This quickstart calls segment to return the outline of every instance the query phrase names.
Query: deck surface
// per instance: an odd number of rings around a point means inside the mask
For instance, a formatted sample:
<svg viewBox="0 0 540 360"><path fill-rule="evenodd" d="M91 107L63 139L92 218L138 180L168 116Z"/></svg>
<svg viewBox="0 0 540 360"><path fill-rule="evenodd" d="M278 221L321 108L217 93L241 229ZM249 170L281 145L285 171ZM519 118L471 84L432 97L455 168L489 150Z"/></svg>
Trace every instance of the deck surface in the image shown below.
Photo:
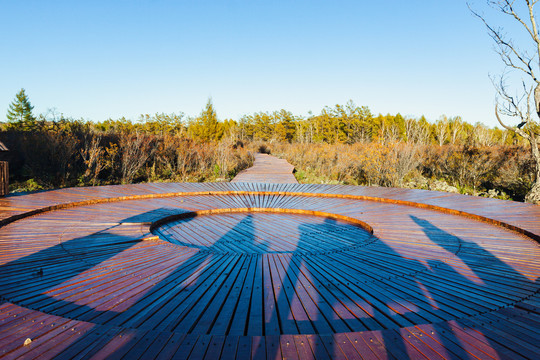
<svg viewBox="0 0 540 360"><path fill-rule="evenodd" d="M162 183L65 189L0 199L0 359L47 359L110 358L143 359L277 359L538 359L540 348L540 206L421 190L366 187L237 182L233 183Z"/></svg>

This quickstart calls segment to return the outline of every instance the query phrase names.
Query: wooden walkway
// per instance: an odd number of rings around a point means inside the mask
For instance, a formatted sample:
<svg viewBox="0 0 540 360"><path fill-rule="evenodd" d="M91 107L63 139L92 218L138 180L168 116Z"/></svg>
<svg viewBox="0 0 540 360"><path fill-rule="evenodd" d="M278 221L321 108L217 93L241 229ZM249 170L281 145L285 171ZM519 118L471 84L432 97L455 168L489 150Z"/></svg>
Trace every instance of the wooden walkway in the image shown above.
<svg viewBox="0 0 540 360"><path fill-rule="evenodd" d="M250 168L242 171L231 181L233 182L267 183L298 183L293 174L294 166L290 164L285 160L281 159L265 154L257 153L255 157L254 165Z"/></svg>
<svg viewBox="0 0 540 360"><path fill-rule="evenodd" d="M540 344L540 206L420 190L344 186L261 183L158 183L66 189L0 199L0 359L48 359L113 358L138 359L277 359L538 359Z"/></svg>

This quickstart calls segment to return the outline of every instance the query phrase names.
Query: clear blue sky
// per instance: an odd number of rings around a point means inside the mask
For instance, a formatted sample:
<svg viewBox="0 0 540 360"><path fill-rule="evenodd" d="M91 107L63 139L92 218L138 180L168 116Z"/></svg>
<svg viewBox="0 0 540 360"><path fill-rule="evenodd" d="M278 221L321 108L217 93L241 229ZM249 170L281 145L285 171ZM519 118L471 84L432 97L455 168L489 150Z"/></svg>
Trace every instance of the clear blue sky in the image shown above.
<svg viewBox="0 0 540 360"><path fill-rule="evenodd" d="M278 0L104 1L16 1L0 0L0 115L4 120L7 107L21 87L25 88L37 114L53 108L67 116L97 121L124 116L135 120L141 114L183 112L187 115L197 116L210 96L220 118L237 118L252 112L286 109L300 115L319 112L326 105L345 104L350 98L358 105L366 105L375 113L396 113L435 120L442 115L461 116L468 122L481 122L494 127L493 110L495 92L487 75L500 73L503 68L483 25L471 15L464 0L415 0L361 1Z"/></svg>

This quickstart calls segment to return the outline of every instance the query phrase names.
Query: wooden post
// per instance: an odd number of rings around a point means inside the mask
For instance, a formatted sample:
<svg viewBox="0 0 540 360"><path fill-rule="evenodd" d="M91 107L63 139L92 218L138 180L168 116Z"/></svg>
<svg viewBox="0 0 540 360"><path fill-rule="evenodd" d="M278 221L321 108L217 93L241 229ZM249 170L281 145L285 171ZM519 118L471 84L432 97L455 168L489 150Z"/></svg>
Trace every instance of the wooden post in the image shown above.
<svg viewBox="0 0 540 360"><path fill-rule="evenodd" d="M9 173L8 162L6 161L0 161L0 196L4 196L8 194L9 192Z"/></svg>

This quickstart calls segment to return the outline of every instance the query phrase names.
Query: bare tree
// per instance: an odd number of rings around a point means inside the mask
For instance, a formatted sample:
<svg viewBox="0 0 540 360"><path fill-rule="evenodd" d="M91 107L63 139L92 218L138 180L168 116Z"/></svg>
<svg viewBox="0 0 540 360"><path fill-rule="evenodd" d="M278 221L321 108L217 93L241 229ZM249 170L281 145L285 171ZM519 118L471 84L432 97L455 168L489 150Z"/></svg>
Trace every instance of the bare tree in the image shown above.
<svg viewBox="0 0 540 360"><path fill-rule="evenodd" d="M85 180L91 179L92 185L95 186L99 175L103 169L105 164L102 159L104 152L100 145L101 139L101 135L95 135L91 134L85 139L82 150L80 150L82 158L86 167L84 175L83 175Z"/></svg>
<svg viewBox="0 0 540 360"><path fill-rule="evenodd" d="M495 145L494 144L493 137L492 133L489 128L480 123L477 123L474 128L472 132L473 137L472 135L474 145L477 146L482 146L486 147Z"/></svg>
<svg viewBox="0 0 540 360"><path fill-rule="evenodd" d="M461 136L463 132L463 122L461 118L462 117L456 116L458 117L451 118L449 121L449 131L450 141L452 145L455 145L457 141Z"/></svg>
<svg viewBox="0 0 540 360"><path fill-rule="evenodd" d="M488 0L487 4L492 9L516 22L525 34L528 43L523 45L517 43L504 32L502 28L493 26L488 20L486 15L478 13L470 8L473 14L477 16L486 26L489 34L495 43L497 52L508 70L508 74L522 74L520 89L516 91L516 95L512 95L513 91L506 81L504 75L500 76L497 81L493 81L498 92L497 104L495 108L495 115L500 124L506 129L514 132L526 139L531 147L531 152L536 164L536 179L531 189L525 198L525 202L540 203L540 153L539 149L540 137L540 80L537 76L540 72L540 35L538 29L534 7L538 0ZM501 115L518 118L520 122L517 126L509 126L501 120ZM532 115L535 110L537 115Z"/></svg>
<svg viewBox="0 0 540 360"><path fill-rule="evenodd" d="M448 136L448 118L445 116L443 116L436 122L435 127L435 134L438 142L440 146L444 145Z"/></svg>
<svg viewBox="0 0 540 360"><path fill-rule="evenodd" d="M142 134L136 133L135 135L123 134L120 140L120 148L122 152L121 166L122 174L122 183L124 184L131 183L138 171L142 168L156 149L152 146L152 140Z"/></svg>
<svg viewBox="0 0 540 360"><path fill-rule="evenodd" d="M421 161L420 152L420 147L417 145L398 143L393 146L390 156L395 157L395 171L392 186L403 186L403 179L412 171L417 168Z"/></svg>
<svg viewBox="0 0 540 360"><path fill-rule="evenodd" d="M416 127L416 120L413 118L405 118L405 132L406 142L411 144L414 140L414 131Z"/></svg>
<svg viewBox="0 0 540 360"><path fill-rule="evenodd" d="M398 142L400 137L399 132L399 128L394 124L389 124L385 121L383 121L381 125L381 129L380 130L382 135L380 141L381 139L381 143L385 144Z"/></svg>
<svg viewBox="0 0 540 360"><path fill-rule="evenodd" d="M429 131L428 127L423 124L419 121L413 118L405 118L405 134L407 143L424 144L428 143L429 137Z"/></svg>

